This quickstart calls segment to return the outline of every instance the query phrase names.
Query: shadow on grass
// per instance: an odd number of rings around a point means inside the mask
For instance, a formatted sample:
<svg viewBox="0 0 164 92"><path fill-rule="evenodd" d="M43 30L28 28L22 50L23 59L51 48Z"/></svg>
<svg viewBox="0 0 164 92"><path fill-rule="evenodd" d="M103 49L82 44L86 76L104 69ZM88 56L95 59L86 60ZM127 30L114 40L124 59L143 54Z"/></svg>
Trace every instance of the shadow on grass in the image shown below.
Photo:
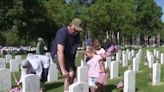
<svg viewBox="0 0 164 92"><path fill-rule="evenodd" d="M113 92L111 91L117 88L115 87L117 86L113 85L109 84L111 85L107 85L105 89L105 92Z"/></svg>
<svg viewBox="0 0 164 92"><path fill-rule="evenodd" d="M46 89L50 90L53 89L57 88L64 85L64 83L62 82L52 82L54 83L49 83L45 85Z"/></svg>

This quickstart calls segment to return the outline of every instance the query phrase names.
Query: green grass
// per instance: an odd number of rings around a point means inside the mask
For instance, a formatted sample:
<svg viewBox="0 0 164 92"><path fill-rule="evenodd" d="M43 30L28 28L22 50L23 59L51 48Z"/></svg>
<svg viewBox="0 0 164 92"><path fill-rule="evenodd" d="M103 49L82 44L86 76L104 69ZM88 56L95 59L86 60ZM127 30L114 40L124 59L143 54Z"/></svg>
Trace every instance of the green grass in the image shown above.
<svg viewBox="0 0 164 92"><path fill-rule="evenodd" d="M143 51L142 54L142 59L140 65L140 73L139 71L136 75L136 89L137 91L135 92L163 92L164 90L164 65L161 66L161 85L159 86L152 86L151 83L150 74L150 70L149 68L144 66L144 57L146 54L145 55L146 49L147 49L151 50L152 52L154 48L143 48L142 51ZM120 64L119 71L119 78L112 80L111 81L108 77L108 83L106 87L106 92L119 92L117 88L116 90L116 84L121 80L123 80L123 77L124 73L127 69L127 67L122 67ZM59 75L59 80L55 82L50 83L46 83L47 92L63 92L63 81L64 79L60 76ZM77 66L80 65L80 60L82 59L82 55L80 54L78 58L76 60L76 64ZM160 50L160 52L164 52L164 48L162 47L158 48L155 49ZM16 72L18 73L15 73L18 79L20 76L20 72ZM15 86L15 84L13 78L12 79L12 85ZM131 64L131 61L129 61L130 63L128 64Z"/></svg>

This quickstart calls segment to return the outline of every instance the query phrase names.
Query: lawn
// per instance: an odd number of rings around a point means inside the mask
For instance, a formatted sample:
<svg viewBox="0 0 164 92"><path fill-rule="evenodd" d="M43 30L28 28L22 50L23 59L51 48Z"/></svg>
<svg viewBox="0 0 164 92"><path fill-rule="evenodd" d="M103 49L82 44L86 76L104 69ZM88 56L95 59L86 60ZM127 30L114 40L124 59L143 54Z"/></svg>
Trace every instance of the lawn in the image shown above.
<svg viewBox="0 0 164 92"><path fill-rule="evenodd" d="M153 86L151 85L150 70L149 68L144 66L144 57L146 54L146 50L149 49L151 51L153 51L154 48L143 48L142 51L143 51L142 54L142 59L140 65L140 73L139 71L136 75L136 92L163 92L164 90L164 65L161 66L161 85L159 86ZM116 88L116 84L121 80L123 80L123 75L125 70L127 70L127 67L122 67L120 64L119 71L119 78L112 80L111 81L108 77L108 83L106 87L106 92L119 92L118 88L117 90ZM55 82L50 83L46 83L47 92L63 92L63 79L60 75L59 78L59 80ZM80 63L81 58L82 60L82 55L80 53L79 57L76 58L76 65L79 65ZM164 52L164 47L159 47L161 48L156 48L156 49L161 51L159 52ZM20 76L20 72L17 72L15 73L17 78L21 77ZM12 78L12 86L15 86L15 83L13 77ZM129 64L133 63L131 62L133 61L129 61Z"/></svg>

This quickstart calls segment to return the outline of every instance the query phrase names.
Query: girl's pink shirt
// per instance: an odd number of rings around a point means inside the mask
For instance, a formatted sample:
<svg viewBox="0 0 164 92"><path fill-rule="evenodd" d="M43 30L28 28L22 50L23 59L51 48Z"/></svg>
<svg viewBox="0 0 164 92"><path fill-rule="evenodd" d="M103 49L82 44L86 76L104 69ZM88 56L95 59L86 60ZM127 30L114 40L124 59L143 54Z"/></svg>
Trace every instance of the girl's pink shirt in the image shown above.
<svg viewBox="0 0 164 92"><path fill-rule="evenodd" d="M100 73L100 69L99 60L101 60L102 59L100 55L94 55L93 58L90 59L87 63L89 66L88 76L91 77L98 77Z"/></svg>

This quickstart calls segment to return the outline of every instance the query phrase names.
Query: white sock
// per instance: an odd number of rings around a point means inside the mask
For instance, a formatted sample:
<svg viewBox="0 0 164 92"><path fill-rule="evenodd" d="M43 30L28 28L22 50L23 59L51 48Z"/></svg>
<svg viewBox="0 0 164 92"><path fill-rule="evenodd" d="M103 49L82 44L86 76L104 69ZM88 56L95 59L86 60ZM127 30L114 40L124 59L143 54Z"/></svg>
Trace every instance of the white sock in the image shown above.
<svg viewBox="0 0 164 92"><path fill-rule="evenodd" d="M63 91L66 92L70 92L68 91Z"/></svg>

